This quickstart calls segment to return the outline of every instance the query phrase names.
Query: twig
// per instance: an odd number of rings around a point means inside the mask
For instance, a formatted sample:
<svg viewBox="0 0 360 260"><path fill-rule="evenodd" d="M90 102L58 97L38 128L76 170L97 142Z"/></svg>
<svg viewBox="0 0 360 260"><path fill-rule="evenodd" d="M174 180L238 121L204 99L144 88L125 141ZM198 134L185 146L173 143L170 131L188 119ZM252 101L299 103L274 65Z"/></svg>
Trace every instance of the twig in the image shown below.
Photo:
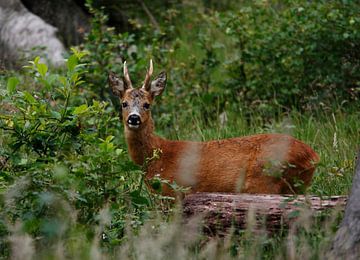
<svg viewBox="0 0 360 260"><path fill-rule="evenodd" d="M161 31L161 29L158 23L155 18L145 4L142 0L138 0L138 1L141 5L143 9L148 16L151 22L155 28L159 31Z"/></svg>

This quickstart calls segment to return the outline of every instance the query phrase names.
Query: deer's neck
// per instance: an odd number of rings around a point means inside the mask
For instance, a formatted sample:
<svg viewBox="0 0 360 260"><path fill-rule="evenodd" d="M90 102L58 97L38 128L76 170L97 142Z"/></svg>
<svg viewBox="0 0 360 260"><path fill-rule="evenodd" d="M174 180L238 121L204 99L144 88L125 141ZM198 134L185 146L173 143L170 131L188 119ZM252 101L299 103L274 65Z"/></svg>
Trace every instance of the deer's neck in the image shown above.
<svg viewBox="0 0 360 260"><path fill-rule="evenodd" d="M140 165L144 164L146 158L151 158L153 155L153 151L161 146L161 138L157 136L153 133L154 125L151 117L143 128L138 130L132 130L125 126L125 135L128 147L129 153L131 158L136 164Z"/></svg>

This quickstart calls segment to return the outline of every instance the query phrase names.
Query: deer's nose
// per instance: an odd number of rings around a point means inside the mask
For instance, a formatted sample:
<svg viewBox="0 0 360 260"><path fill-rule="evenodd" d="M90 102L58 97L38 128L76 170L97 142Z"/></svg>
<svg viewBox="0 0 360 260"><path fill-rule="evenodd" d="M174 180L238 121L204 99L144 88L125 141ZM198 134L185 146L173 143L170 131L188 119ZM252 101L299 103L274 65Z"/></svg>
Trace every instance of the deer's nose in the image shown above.
<svg viewBox="0 0 360 260"><path fill-rule="evenodd" d="M130 114L127 120L127 122L129 125L138 126L141 124L141 119L139 115L135 114L131 114L131 116Z"/></svg>

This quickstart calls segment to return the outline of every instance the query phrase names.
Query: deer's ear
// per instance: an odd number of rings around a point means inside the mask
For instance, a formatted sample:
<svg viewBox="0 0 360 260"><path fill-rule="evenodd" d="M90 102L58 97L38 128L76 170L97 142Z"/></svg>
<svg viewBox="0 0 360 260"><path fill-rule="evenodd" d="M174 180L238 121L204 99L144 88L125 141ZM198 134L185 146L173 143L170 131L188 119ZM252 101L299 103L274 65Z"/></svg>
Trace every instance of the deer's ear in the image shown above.
<svg viewBox="0 0 360 260"><path fill-rule="evenodd" d="M162 94L162 93L165 88L167 77L166 78L166 74L163 70L151 83L150 88L150 92L153 97L157 96Z"/></svg>
<svg viewBox="0 0 360 260"><path fill-rule="evenodd" d="M121 98L123 97L127 88L127 87L122 78L119 78L114 72L110 71L108 77L109 85L111 86L113 94Z"/></svg>

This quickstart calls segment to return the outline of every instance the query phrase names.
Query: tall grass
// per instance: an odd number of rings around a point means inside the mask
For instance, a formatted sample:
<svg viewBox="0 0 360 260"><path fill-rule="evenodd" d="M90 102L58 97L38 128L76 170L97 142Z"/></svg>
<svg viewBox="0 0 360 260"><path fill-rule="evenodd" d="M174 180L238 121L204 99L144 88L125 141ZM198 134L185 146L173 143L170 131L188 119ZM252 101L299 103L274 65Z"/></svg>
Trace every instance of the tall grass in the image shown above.
<svg viewBox="0 0 360 260"><path fill-rule="evenodd" d="M161 217L148 221L136 232L132 228L129 220L127 232L120 246L106 247L106 235L102 232L105 225L110 223L111 217L100 215L100 224L95 227L95 236L90 236L87 230L75 223L65 223L70 231L51 241L39 243L40 237L33 237L21 231L21 223L17 223L9 236L12 252L12 259L141 259L148 260L173 259L301 259L323 259L330 246L339 221L339 213L335 211L323 217L321 221L310 218L310 212L306 211L302 212L292 227L289 231L284 230L277 233L268 233L264 227L255 229L251 223L254 222L255 215L250 212L247 219L249 224L246 230L231 229L226 237L208 237L203 235L201 231L201 218L195 218L185 223L181 218L181 214L178 210L170 221L164 221ZM65 225L61 221L57 225Z"/></svg>

